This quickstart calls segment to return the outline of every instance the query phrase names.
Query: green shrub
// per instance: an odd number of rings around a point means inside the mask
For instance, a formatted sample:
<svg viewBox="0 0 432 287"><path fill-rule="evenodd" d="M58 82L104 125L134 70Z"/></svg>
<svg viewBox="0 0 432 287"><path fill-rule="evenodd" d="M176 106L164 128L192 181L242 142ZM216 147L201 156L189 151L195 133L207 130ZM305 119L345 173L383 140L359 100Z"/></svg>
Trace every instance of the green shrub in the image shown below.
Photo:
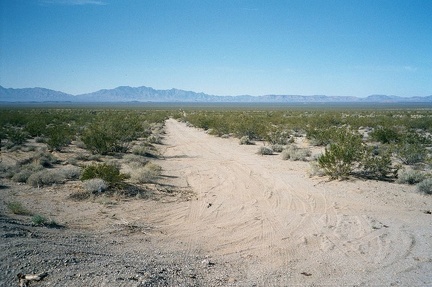
<svg viewBox="0 0 432 287"><path fill-rule="evenodd" d="M142 124L139 119L139 118L131 114L126 114L110 112L111 113L101 114L96 121L89 125L83 134L81 138L86 146L92 153L105 155L110 153L121 152L125 152L129 149L131 142L137 138L142 130Z"/></svg>
<svg viewBox="0 0 432 287"><path fill-rule="evenodd" d="M31 215L31 214L20 202L14 201L13 202L9 202L6 204L8 209L14 214L21 215Z"/></svg>
<svg viewBox="0 0 432 287"><path fill-rule="evenodd" d="M428 194L432 194L432 178L428 178L424 180L417 184L418 191L424 193Z"/></svg>
<svg viewBox="0 0 432 287"><path fill-rule="evenodd" d="M26 132L19 128L13 127L11 127L6 130L6 135L8 142L7 147L10 148L14 146L18 146L21 145L27 141L28 135Z"/></svg>
<svg viewBox="0 0 432 287"><path fill-rule="evenodd" d="M360 163L360 167L362 168L361 173L368 178L385 179L391 177L395 177L397 172L397 168L393 167L390 150L376 147L369 147L364 150L363 158Z"/></svg>
<svg viewBox="0 0 432 287"><path fill-rule="evenodd" d="M99 164L93 164L86 167L83 171L81 176L81 180L84 181L90 179L98 178L103 180L107 183L109 187L118 187L122 185L124 181L127 177L125 174L120 173L120 169L115 165L103 163Z"/></svg>
<svg viewBox="0 0 432 287"><path fill-rule="evenodd" d="M70 144L74 133L68 125L62 124L64 125L58 125L51 127L47 130L47 137L48 135L47 144L47 145L50 151L51 150L61 151L63 147L64 147Z"/></svg>
<svg viewBox="0 0 432 287"><path fill-rule="evenodd" d="M318 164L325 172L328 175L333 179L344 178L351 175L356 165L361 159L364 149L364 147L360 135L348 130L340 130L334 134L333 142L325 150L324 154L318 157Z"/></svg>
<svg viewBox="0 0 432 287"><path fill-rule="evenodd" d="M426 179L426 175L423 173L419 171L415 170L410 170L412 169L406 170L405 169L400 171L399 170L397 182L403 184L409 184L411 185L416 184Z"/></svg>
<svg viewBox="0 0 432 287"><path fill-rule="evenodd" d="M379 127L375 129L370 133L370 135L371 139L383 143L383 144L396 143L400 141L401 136L396 129L392 128L384 127Z"/></svg>
<svg viewBox="0 0 432 287"><path fill-rule="evenodd" d="M335 134L339 132L339 128L333 127L328 127L324 128L310 128L306 131L307 133L307 137L312 145L319 146L324 146L330 144L333 140Z"/></svg>
<svg viewBox="0 0 432 287"><path fill-rule="evenodd" d="M271 144L276 145L285 145L289 143L292 138L289 131L283 130L275 130L277 131L270 132L268 135L268 140Z"/></svg>

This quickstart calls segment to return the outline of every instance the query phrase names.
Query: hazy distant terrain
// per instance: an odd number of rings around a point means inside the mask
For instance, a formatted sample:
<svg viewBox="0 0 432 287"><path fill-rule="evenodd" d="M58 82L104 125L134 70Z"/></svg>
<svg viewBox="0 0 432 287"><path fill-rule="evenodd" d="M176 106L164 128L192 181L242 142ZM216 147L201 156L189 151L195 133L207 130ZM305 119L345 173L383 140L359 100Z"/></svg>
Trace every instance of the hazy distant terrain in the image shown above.
<svg viewBox="0 0 432 287"><path fill-rule="evenodd" d="M211 103L236 102L250 103L254 102L261 103L314 103L326 102L341 103L345 102L354 103L371 102L390 103L413 102L432 102L432 96L422 97L404 97L384 95L372 95L365 98L342 96L336 96L314 95L309 96L299 95L274 95L252 96L248 95L230 96L218 96L176 89L164 90L157 90L146 86L136 87L123 86L112 89L104 89L87 94L73 95L61 92L43 88L23 88L17 89L0 87L0 102L207 102Z"/></svg>

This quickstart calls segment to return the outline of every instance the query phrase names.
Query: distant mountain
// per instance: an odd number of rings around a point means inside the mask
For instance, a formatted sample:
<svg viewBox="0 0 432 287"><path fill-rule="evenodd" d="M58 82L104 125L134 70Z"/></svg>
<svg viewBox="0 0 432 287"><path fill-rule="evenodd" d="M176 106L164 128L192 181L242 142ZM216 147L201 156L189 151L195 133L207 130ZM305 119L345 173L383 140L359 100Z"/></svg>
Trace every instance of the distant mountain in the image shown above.
<svg viewBox="0 0 432 287"><path fill-rule="evenodd" d="M112 89L104 89L91 93L76 95L72 95L57 91L41 88L25 88L21 89L5 88L0 85L0 102L220 102L237 102L250 103L254 102L261 103L319 103L368 102L392 103L407 102L432 102L432 95L427 97L403 97L383 95L372 95L365 98L342 96L336 96L314 95L310 96L294 95L274 95L252 96L248 95L234 96L217 96L176 89L164 90L156 90L152 88L143 86L137 87L122 86Z"/></svg>
<svg viewBox="0 0 432 287"><path fill-rule="evenodd" d="M20 89L6 88L0 86L0 102L59 102L74 101L76 98L72 95L61 92L43 88L24 88Z"/></svg>

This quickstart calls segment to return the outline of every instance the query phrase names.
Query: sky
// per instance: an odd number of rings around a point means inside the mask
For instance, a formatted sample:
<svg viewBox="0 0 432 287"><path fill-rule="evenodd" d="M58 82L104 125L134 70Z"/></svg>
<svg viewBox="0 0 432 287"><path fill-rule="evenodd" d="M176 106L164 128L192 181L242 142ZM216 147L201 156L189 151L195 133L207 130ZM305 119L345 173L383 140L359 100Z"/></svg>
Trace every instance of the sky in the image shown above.
<svg viewBox="0 0 432 287"><path fill-rule="evenodd" d="M270 94L348 96L365 97L374 94L405 96L432 96L432 0L0 0L0 85L7 88L42 87L77 95L120 86L146 86L161 90L174 88L216 95L266 95Z"/></svg>

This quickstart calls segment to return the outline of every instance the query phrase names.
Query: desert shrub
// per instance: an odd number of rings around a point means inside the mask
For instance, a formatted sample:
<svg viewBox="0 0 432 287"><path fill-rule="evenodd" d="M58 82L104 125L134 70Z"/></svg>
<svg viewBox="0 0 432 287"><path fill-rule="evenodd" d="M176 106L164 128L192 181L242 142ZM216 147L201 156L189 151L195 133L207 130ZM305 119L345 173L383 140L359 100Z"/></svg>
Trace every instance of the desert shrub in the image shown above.
<svg viewBox="0 0 432 287"><path fill-rule="evenodd" d="M160 166L150 162L145 167L137 169L132 175L132 179L140 183L150 183L154 181L161 175L162 169Z"/></svg>
<svg viewBox="0 0 432 287"><path fill-rule="evenodd" d="M25 183L32 174L33 172L31 170L25 169L23 170L21 170L13 175L11 179L13 180L11 181Z"/></svg>
<svg viewBox="0 0 432 287"><path fill-rule="evenodd" d="M46 143L47 141L47 139L46 138L41 136L37 136L36 138L35 136L35 142L38 143Z"/></svg>
<svg viewBox="0 0 432 287"><path fill-rule="evenodd" d="M63 174L66 179L72 180L79 179L79 178L81 174L81 168L76 166L68 166L63 168L59 171Z"/></svg>
<svg viewBox="0 0 432 287"><path fill-rule="evenodd" d="M406 142L399 144L396 148L396 152L397 156L403 163L407 165L411 165L423 162L426 160L427 156L427 151L425 147L421 144L419 143L415 143L411 144Z"/></svg>
<svg viewBox="0 0 432 287"><path fill-rule="evenodd" d="M241 146L242 145L252 145L254 144L250 139L248 136L244 136L242 137L241 137L239 142Z"/></svg>
<svg viewBox="0 0 432 287"><path fill-rule="evenodd" d="M426 178L426 175L423 173L419 171L410 169L403 169L405 170L400 170L398 173L398 177L397 182L403 184L409 184L411 185L416 184L422 181Z"/></svg>
<svg viewBox="0 0 432 287"><path fill-rule="evenodd" d="M396 143L400 141L401 136L396 129L387 127L377 127L377 128L373 130L370 134L370 138L376 141L383 143L383 144Z"/></svg>
<svg viewBox="0 0 432 287"><path fill-rule="evenodd" d="M151 135L147 138L147 141L150 143L158 144L162 144L162 137L158 134L153 134Z"/></svg>
<svg viewBox="0 0 432 287"><path fill-rule="evenodd" d="M6 131L6 136L8 141L7 146L8 148L12 148L14 146L18 146L23 144L27 141L28 135L26 132L19 128L13 127L9 127Z"/></svg>
<svg viewBox="0 0 432 287"><path fill-rule="evenodd" d="M273 150L271 148L263 146L259 147L259 148L257 152L257 154L262 155L271 155L273 154Z"/></svg>
<svg viewBox="0 0 432 287"><path fill-rule="evenodd" d="M428 178L424 180L417 184L417 188L419 192L425 193L428 194L432 194L432 178Z"/></svg>
<svg viewBox="0 0 432 287"><path fill-rule="evenodd" d="M86 192L93 193L100 193L106 191L108 187L106 182L103 179L99 178L94 178L87 180L83 181L83 187Z"/></svg>
<svg viewBox="0 0 432 287"><path fill-rule="evenodd" d="M66 179L64 174L58 171L54 170L42 170L32 174L27 180L27 184L28 184L34 187L40 187L55 184L59 184L64 183Z"/></svg>
<svg viewBox="0 0 432 287"><path fill-rule="evenodd" d="M125 174L120 173L120 168L115 165L103 163L99 164L93 164L86 167L84 169L81 176L81 180L84 181L89 179L98 178L103 179L107 183L109 187L116 187L121 186L124 181L127 177Z"/></svg>
<svg viewBox="0 0 432 287"><path fill-rule="evenodd" d="M134 155L145 156L147 156L152 153L149 151L151 151L149 147L145 145L137 145L133 147L131 151Z"/></svg>
<svg viewBox="0 0 432 287"><path fill-rule="evenodd" d="M317 161L311 161L310 163L310 167L308 171L309 176L320 176L320 177L325 175L326 174L324 170L320 167Z"/></svg>
<svg viewBox="0 0 432 287"><path fill-rule="evenodd" d="M389 149L380 148L376 147L369 147L364 150L363 158L361 159L360 166L362 175L369 178L384 179L390 177L395 177L397 172L397 168L393 166L391 158L391 153Z"/></svg>
<svg viewBox="0 0 432 287"><path fill-rule="evenodd" d="M127 155L123 156L123 160L127 163L134 163L139 165L142 166L146 165L148 163L148 159L140 155L130 154L125 154Z"/></svg>
<svg viewBox="0 0 432 287"><path fill-rule="evenodd" d="M10 212L14 213L12 214L23 215L28 215L32 214L22 205L22 203L15 201L11 202L8 202L6 205Z"/></svg>
<svg viewBox="0 0 432 287"><path fill-rule="evenodd" d="M78 159L71 157L73 158L69 158L65 161L71 165L76 166L78 166Z"/></svg>
<svg viewBox="0 0 432 287"><path fill-rule="evenodd" d="M277 131L270 132L268 135L268 140L271 144L276 145L285 145L289 143L292 138L289 131L283 130L275 130Z"/></svg>
<svg viewBox="0 0 432 287"><path fill-rule="evenodd" d="M285 148L285 146L283 145L277 144L273 144L271 147L271 149L275 152L279 152L279 153L283 151Z"/></svg>
<svg viewBox="0 0 432 287"><path fill-rule="evenodd" d="M308 138L310 142L311 145L318 146L323 146L327 145L331 143L333 139L335 134L339 131L339 128L333 127L328 127L324 128L311 128L307 129L306 134L307 132L306 138Z"/></svg>
<svg viewBox="0 0 432 287"><path fill-rule="evenodd" d="M95 122L91 123L84 132L81 138L88 150L95 154L100 154L104 155L117 152L125 152L129 149L131 142L137 138L142 130L142 124L137 116L132 114L126 114L110 112L108 113L99 115Z"/></svg>
<svg viewBox="0 0 432 287"><path fill-rule="evenodd" d="M39 214L35 214L37 215L32 216L31 220L33 225L36 226L43 226L53 228L57 227L61 227L57 222L52 219L48 219L45 217Z"/></svg>
<svg viewBox="0 0 432 287"><path fill-rule="evenodd" d="M306 161L307 159L311 154L311 153L310 149L304 148L300 148L294 145L290 145L287 149L283 150L281 155L283 160L301 161Z"/></svg>
<svg viewBox="0 0 432 287"><path fill-rule="evenodd" d="M360 135L356 134L349 130L339 130L334 135L333 141L325 150L324 154L318 157L318 164L325 172L328 175L333 179L344 178L353 173L353 171L357 162L361 160L364 148Z"/></svg>
<svg viewBox="0 0 432 287"><path fill-rule="evenodd" d="M31 159L34 164L37 164L44 167L51 167L55 164L58 163L58 159L55 156L48 152L43 150L36 152L32 157Z"/></svg>
<svg viewBox="0 0 432 287"><path fill-rule="evenodd" d="M64 124L60 125L56 125L51 127L47 129L47 137L48 135L47 143L48 149L51 150L61 151L62 148L70 144L72 140L74 133L68 125Z"/></svg>
<svg viewBox="0 0 432 287"><path fill-rule="evenodd" d="M14 165L10 165L3 162L0 162L0 178L11 178L14 174L16 172L16 168Z"/></svg>

